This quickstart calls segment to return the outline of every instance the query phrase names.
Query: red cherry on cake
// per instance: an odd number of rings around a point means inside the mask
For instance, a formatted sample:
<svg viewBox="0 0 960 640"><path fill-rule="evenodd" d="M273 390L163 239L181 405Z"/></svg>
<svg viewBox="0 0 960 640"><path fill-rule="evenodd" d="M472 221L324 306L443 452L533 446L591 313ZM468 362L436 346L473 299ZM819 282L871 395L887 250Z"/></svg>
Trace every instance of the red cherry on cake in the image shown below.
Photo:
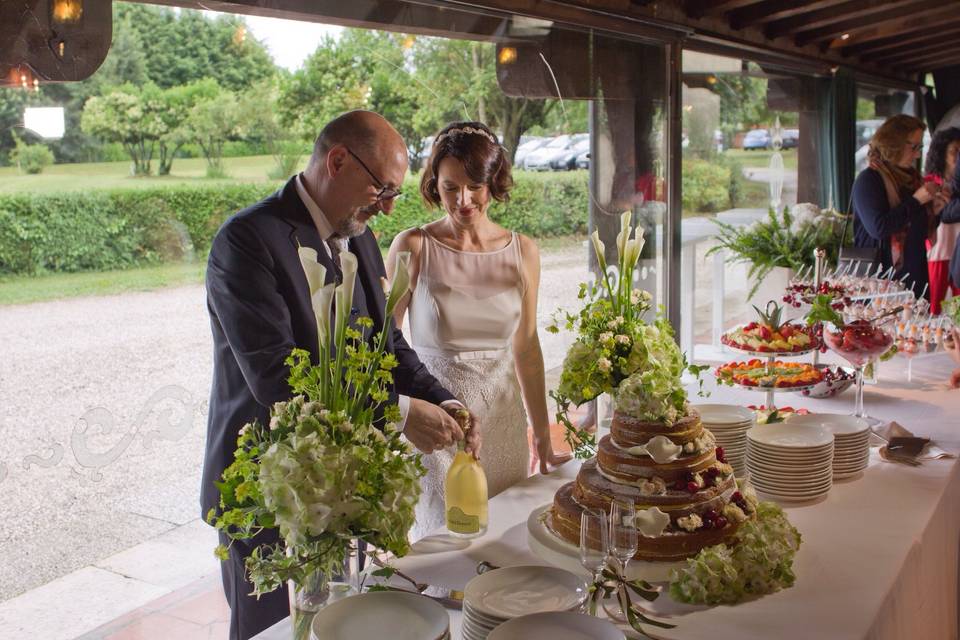
<svg viewBox="0 0 960 640"><path fill-rule="evenodd" d="M716 528L721 529L727 526L728 522L724 516L718 516L713 523Z"/></svg>
<svg viewBox="0 0 960 640"><path fill-rule="evenodd" d="M724 451L722 447L716 447L715 451L716 459L722 463L726 463Z"/></svg>
<svg viewBox="0 0 960 640"><path fill-rule="evenodd" d="M686 486L688 492L692 493L696 493L700 488L698 484L692 481L689 481Z"/></svg>

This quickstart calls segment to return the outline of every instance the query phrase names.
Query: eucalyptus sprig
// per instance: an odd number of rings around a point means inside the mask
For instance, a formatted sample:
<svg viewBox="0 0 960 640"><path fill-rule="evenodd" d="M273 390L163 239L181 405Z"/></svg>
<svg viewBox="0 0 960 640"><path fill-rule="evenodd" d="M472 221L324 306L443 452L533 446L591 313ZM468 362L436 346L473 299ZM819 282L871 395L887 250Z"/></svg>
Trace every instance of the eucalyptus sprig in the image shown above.
<svg viewBox="0 0 960 640"><path fill-rule="evenodd" d="M671 630L677 626L648 617L642 608L632 602L631 592L645 601L654 602L660 595L660 590L654 587L644 580L627 580L621 571L619 564L615 558L608 557L605 565L600 574L589 587L588 610L591 615L596 615L599 602L615 596L631 627L645 637L654 638L647 633L641 625L645 624Z"/></svg>

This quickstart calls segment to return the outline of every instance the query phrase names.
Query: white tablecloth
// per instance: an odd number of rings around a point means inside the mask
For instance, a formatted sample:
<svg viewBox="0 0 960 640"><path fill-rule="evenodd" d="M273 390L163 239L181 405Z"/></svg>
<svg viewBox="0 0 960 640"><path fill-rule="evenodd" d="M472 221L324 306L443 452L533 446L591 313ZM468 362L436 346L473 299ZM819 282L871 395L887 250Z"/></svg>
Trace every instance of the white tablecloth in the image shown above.
<svg viewBox="0 0 960 640"><path fill-rule="evenodd" d="M958 631L958 551L960 547L960 483L957 459L928 461L916 468L882 462L873 450L871 465L860 478L836 482L828 496L817 504L784 505L790 519L804 538L795 562L796 586L737 606L695 607L679 605L662 596L653 607L678 625L671 631L654 630L659 637L689 640L727 638L750 639L831 639L888 638L892 640L956 638ZM413 553L393 564L419 581L460 589L475 573L476 564L484 559L497 565L544 564L527 546L526 520L531 510L550 501L555 490L576 475L576 465L572 463L548 476L533 476L490 501L490 528L484 536L447 551L435 553ZM870 415L897 421L918 435L932 437L948 451L960 452L960 391L946 387L952 363L945 356L916 362L912 383L906 383L904 361L897 359L880 367L881 383L867 387L865 403ZM853 389L839 398L819 401L792 395L779 395L779 404L806 407L812 411L846 413L852 409ZM714 387L710 399L692 397L692 401L761 404L762 393ZM286 620L258 636L257 640L289 639ZM460 638L460 612L451 610L452 638Z"/></svg>

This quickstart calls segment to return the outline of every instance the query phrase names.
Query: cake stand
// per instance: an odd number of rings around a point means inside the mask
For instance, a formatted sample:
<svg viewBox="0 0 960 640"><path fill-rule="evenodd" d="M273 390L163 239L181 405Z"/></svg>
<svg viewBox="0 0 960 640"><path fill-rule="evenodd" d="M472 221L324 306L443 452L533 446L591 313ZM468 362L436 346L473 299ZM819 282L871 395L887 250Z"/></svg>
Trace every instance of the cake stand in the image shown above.
<svg viewBox="0 0 960 640"><path fill-rule="evenodd" d="M545 562L587 578L591 577L590 572L581 565L578 546L571 543L553 533L546 523L552 503L548 503L533 510L527 520L528 544L532 551ZM645 580L649 582L668 582L672 570L687 567L687 561L653 562L632 559L627 566L626 576L628 580Z"/></svg>
<svg viewBox="0 0 960 640"><path fill-rule="evenodd" d="M767 363L766 367L768 371L777 360L787 357L802 356L818 350L819 345L799 351L779 352L759 352L725 343L728 348L755 358L766 359ZM814 388L816 384L810 385L787 387L769 387L745 385L733 382L737 387L757 391L766 391L765 405L768 410L775 409L774 396L775 392L799 392Z"/></svg>

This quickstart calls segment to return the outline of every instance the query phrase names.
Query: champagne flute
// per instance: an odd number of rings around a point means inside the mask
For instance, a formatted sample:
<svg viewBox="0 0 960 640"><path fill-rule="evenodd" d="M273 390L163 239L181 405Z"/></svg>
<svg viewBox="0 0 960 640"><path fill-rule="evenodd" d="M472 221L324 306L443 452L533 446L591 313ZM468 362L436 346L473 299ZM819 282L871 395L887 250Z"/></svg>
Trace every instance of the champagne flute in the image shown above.
<svg viewBox="0 0 960 640"><path fill-rule="evenodd" d="M611 502L610 510L609 535L609 554L618 561L622 577L626 580L626 571L628 563L635 555L638 549L638 532L635 524L636 510L634 502L615 499ZM618 601L617 603L609 606L605 605L604 609L611 618L621 622L626 621L626 615Z"/></svg>
<svg viewBox="0 0 960 640"><path fill-rule="evenodd" d="M580 557L581 565L590 572L595 582L598 575L602 570L606 561L608 538L607 515L599 509L584 509L581 514L580 543Z"/></svg>

